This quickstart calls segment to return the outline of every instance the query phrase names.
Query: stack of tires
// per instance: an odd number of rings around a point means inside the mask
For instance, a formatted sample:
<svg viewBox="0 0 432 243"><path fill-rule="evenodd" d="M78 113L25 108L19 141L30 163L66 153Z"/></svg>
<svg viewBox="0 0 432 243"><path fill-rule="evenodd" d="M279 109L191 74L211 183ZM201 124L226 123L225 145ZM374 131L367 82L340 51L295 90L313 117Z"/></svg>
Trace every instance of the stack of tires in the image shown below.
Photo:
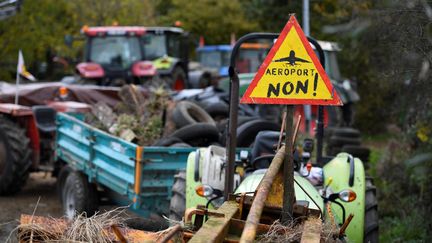
<svg viewBox="0 0 432 243"><path fill-rule="evenodd" d="M326 129L327 130L325 136L327 144L326 150L328 156L335 156L341 152L346 152L353 155L355 157L357 157L363 161L366 165L369 159L370 150L366 147L361 145L361 135L359 130L353 128L347 127L331 127Z"/></svg>

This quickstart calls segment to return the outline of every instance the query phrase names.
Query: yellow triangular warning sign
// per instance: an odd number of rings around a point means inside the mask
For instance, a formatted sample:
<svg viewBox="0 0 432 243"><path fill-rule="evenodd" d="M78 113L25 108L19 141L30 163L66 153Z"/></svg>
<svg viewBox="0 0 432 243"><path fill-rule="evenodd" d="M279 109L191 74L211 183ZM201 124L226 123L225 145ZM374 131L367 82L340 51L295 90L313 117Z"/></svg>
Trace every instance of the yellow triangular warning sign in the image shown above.
<svg viewBox="0 0 432 243"><path fill-rule="evenodd" d="M331 83L329 78L325 72L297 21L296 18L292 15L274 45L265 59L241 100L241 103L266 104L300 104L323 105L342 105L338 95Z"/></svg>

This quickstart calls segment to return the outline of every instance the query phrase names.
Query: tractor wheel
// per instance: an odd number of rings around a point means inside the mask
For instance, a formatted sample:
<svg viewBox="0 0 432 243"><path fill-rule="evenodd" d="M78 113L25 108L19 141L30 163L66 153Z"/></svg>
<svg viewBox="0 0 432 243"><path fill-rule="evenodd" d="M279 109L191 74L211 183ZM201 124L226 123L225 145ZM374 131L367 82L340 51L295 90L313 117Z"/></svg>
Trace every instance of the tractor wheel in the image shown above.
<svg viewBox="0 0 432 243"><path fill-rule="evenodd" d="M349 138L360 138L360 131L356 129L348 127L342 127L338 128L335 128L332 133L333 136L337 136Z"/></svg>
<svg viewBox="0 0 432 243"><path fill-rule="evenodd" d="M29 175L29 168L31 164L30 156L31 152L29 145L29 140L26 136L25 131L8 119L0 116L0 195L9 195L19 191L25 183Z"/></svg>
<svg viewBox="0 0 432 243"><path fill-rule="evenodd" d="M329 145L332 146L336 146L341 147L345 145L359 145L361 144L361 140L358 138L343 137L339 136L333 136L335 135L331 136L331 137L329 141Z"/></svg>
<svg viewBox="0 0 432 243"><path fill-rule="evenodd" d="M174 183L172 187L172 195L170 203L170 211L169 218L176 221L181 221L184 215L184 214L186 207L186 171L183 170L174 176Z"/></svg>
<svg viewBox="0 0 432 243"><path fill-rule="evenodd" d="M365 184L366 182L365 201L365 207L364 230L364 243L374 243L378 242L379 238L378 219L378 207L376 195L376 187L374 186L372 178L366 177Z"/></svg>
<svg viewBox="0 0 432 243"><path fill-rule="evenodd" d="M171 89L176 90L174 91L179 91L184 89L187 88L187 77L185 71L179 66L178 66L174 68L174 69L171 76L172 79L170 85Z"/></svg>
<svg viewBox="0 0 432 243"><path fill-rule="evenodd" d="M370 153L370 149L366 147L362 146L352 145L346 145L344 146L343 146L341 151L344 152L346 152L352 155L361 159L363 163L364 163L368 162Z"/></svg>
<svg viewBox="0 0 432 243"><path fill-rule="evenodd" d="M87 177L83 174L75 171L68 173L62 189L62 200L64 213L68 219L72 219L76 214L80 214L85 212L87 216L91 216L97 211L98 205L98 201L97 190L95 185L88 182Z"/></svg>

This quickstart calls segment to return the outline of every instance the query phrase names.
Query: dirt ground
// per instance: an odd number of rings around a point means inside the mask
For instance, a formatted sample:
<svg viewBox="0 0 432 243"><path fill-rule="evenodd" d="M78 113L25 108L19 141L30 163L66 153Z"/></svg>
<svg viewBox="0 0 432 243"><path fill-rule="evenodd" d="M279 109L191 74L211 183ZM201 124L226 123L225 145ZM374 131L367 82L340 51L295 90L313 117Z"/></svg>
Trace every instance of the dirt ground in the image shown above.
<svg viewBox="0 0 432 243"><path fill-rule="evenodd" d="M62 217L62 208L56 192L56 179L51 177L49 174L41 173L32 173L24 188L18 193L16 195L4 197L0 197L0 242L6 242L10 235L11 240L14 242L16 238L15 234L11 233L18 225L20 216L22 214L32 214L36 207L35 215L58 217ZM39 198L40 198L39 203L37 203Z"/></svg>

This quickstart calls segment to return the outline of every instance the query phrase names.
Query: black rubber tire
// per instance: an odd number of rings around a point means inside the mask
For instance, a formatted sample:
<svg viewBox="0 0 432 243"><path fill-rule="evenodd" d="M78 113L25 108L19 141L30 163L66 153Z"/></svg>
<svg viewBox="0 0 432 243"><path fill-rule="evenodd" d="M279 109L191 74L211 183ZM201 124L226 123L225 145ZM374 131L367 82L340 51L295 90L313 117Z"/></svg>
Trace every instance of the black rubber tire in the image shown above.
<svg viewBox="0 0 432 243"><path fill-rule="evenodd" d="M215 125L215 121L213 119L206 111L196 104L192 102L188 101L181 101L177 103L172 115L172 118L177 128L180 128L191 124L200 123L207 123Z"/></svg>
<svg viewBox="0 0 432 243"><path fill-rule="evenodd" d="M65 182L69 174L70 173L74 171L69 165L64 165L60 170L59 174L58 175L56 183L56 188L58 196L61 202L62 202L63 199L62 192Z"/></svg>
<svg viewBox="0 0 432 243"><path fill-rule="evenodd" d="M345 137L350 138L360 138L360 131L356 129L347 127L341 127L339 128L334 128L333 132L332 133L333 136Z"/></svg>
<svg viewBox="0 0 432 243"><path fill-rule="evenodd" d="M253 143L257 134L261 131L280 131L280 127L281 126L276 123L264 120L254 120L247 122L239 126L237 130L237 146L240 147L250 147Z"/></svg>
<svg viewBox="0 0 432 243"><path fill-rule="evenodd" d="M342 152L346 152L353 155L355 157L361 158L363 162L367 162L370 154L370 149L366 147L362 146L350 145L344 145L341 150Z"/></svg>
<svg viewBox="0 0 432 243"><path fill-rule="evenodd" d="M361 144L361 140L358 138L352 138L336 136L333 135L330 139L329 142L329 144L331 147L336 146L341 147L347 145L359 145Z"/></svg>
<svg viewBox="0 0 432 243"><path fill-rule="evenodd" d="M335 156L342 151L341 148L342 147L335 146L333 148L332 146L329 152L330 157L331 156Z"/></svg>
<svg viewBox="0 0 432 243"><path fill-rule="evenodd" d="M72 219L75 213L80 214L85 212L88 217L95 214L98 208L98 199L97 190L95 185L88 182L87 177L82 173L75 171L71 171L67 176L62 188L62 199L63 211L67 218Z"/></svg>
<svg viewBox="0 0 432 243"><path fill-rule="evenodd" d="M219 102L217 103L212 103L205 106L204 105L204 110L212 117L220 117L225 118L229 117L229 105L223 102Z"/></svg>
<svg viewBox="0 0 432 243"><path fill-rule="evenodd" d="M163 146L161 147L169 146L173 144L179 143L183 143L184 142L180 139L179 138L170 136L171 137L168 137L162 138L157 141L152 145L155 146Z"/></svg>
<svg viewBox="0 0 432 243"><path fill-rule="evenodd" d="M169 147L184 148L190 148L192 147L188 144L186 143L182 143L183 142L179 143L175 143L169 146Z"/></svg>
<svg viewBox="0 0 432 243"><path fill-rule="evenodd" d="M0 195L11 195L21 190L29 176L29 169L31 165L31 158L30 160L31 151L29 144L29 140L26 135L24 130L8 119L6 117L0 116L0 169Z"/></svg>
<svg viewBox="0 0 432 243"><path fill-rule="evenodd" d="M169 218L176 221L181 221L184 216L184 214L186 207L186 171L182 170L183 171L179 171L179 173L174 176L174 183L172 187L172 196L170 202L170 211Z"/></svg>
<svg viewBox="0 0 432 243"><path fill-rule="evenodd" d="M189 88L188 87L187 76L184 70L180 66L176 66L173 70L170 76L171 76L170 79L171 79L169 85L171 89L176 90L181 90L179 89L174 89L176 88L175 85L177 81L177 80L181 80L183 83L183 89Z"/></svg>
<svg viewBox="0 0 432 243"><path fill-rule="evenodd" d="M378 207L376 193L376 187L374 186L372 178L366 177L365 181L366 185L365 198L365 211L364 234L364 243L375 243L379 241L379 235L378 212Z"/></svg>
<svg viewBox="0 0 432 243"><path fill-rule="evenodd" d="M206 123L195 123L197 124L192 124L179 129L170 135L176 137L189 144L193 146L207 146L214 142L218 142L220 136L217 128L213 125Z"/></svg>

